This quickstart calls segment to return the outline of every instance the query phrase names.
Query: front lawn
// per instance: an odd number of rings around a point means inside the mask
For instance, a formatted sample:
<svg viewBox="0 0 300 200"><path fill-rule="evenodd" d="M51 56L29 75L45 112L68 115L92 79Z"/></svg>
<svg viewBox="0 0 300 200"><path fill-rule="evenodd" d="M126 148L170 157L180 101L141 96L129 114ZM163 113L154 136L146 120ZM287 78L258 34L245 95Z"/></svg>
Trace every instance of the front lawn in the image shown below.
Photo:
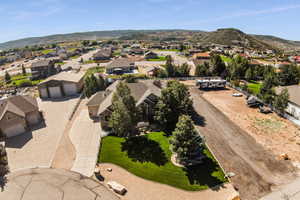
<svg viewBox="0 0 300 200"><path fill-rule="evenodd" d="M52 49L45 49L47 50L43 50L41 53L45 55L56 51Z"/></svg>
<svg viewBox="0 0 300 200"><path fill-rule="evenodd" d="M229 63L233 60L231 58L223 55L220 56L223 62L225 63Z"/></svg>
<svg viewBox="0 0 300 200"><path fill-rule="evenodd" d="M247 84L248 90L252 93L256 95L260 93L260 91L262 84L258 82L252 81Z"/></svg>
<svg viewBox="0 0 300 200"><path fill-rule="evenodd" d="M98 161L104 163L110 163L118 165L132 173L140 177L186 190L193 191L201 190L221 184L227 181L224 177L224 174L211 154L206 148L203 152L207 157L204 163L200 165L186 168L187 169L174 166L170 160L171 156L168 139L162 132L155 132L144 136L135 137L128 139L112 136L108 136L102 139L100 152Z"/></svg>
<svg viewBox="0 0 300 200"><path fill-rule="evenodd" d="M15 75L11 77L11 80L8 84L7 82L7 86L26 87L29 86L34 86L38 84L43 81L43 79L39 80L31 80L29 79L31 75L29 72L28 74L24 75L23 74Z"/></svg>
<svg viewBox="0 0 300 200"><path fill-rule="evenodd" d="M147 61L166 61L166 57L164 56L159 56L158 58L154 59L147 59Z"/></svg>
<svg viewBox="0 0 300 200"><path fill-rule="evenodd" d="M95 67L90 68L86 71L85 76L85 77L89 76L95 73L103 73L105 71L105 67L99 67L97 66Z"/></svg>

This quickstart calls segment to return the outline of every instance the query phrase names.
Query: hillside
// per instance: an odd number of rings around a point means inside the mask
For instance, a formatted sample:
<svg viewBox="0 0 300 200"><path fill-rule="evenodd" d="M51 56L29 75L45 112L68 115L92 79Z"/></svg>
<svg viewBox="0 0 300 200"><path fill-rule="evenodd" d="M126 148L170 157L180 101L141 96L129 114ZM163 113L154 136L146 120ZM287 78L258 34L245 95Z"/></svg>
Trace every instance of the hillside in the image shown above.
<svg viewBox="0 0 300 200"><path fill-rule="evenodd" d="M249 48L260 49L271 49L294 50L300 50L300 41L292 41L279 38L274 36L258 35L249 35L237 29L228 28L226 29L220 29L210 32L191 30L124 30L104 31L82 32L78 33L62 34L53 35L41 37L23 38L25 39L16 40L3 43L0 43L0 49L5 49L22 47L42 44L46 44L69 41L88 40L92 40L112 38L139 40L152 40L159 41L157 40L165 41L180 40L189 39L187 40L208 44L237 45Z"/></svg>
<svg viewBox="0 0 300 200"><path fill-rule="evenodd" d="M227 29L219 29L215 31L211 32L208 32L207 35L202 38L202 42L205 43L210 43L226 45L237 45L249 48L260 49L273 49L277 46L273 46L247 34L246 34L239 30L237 29L229 28Z"/></svg>

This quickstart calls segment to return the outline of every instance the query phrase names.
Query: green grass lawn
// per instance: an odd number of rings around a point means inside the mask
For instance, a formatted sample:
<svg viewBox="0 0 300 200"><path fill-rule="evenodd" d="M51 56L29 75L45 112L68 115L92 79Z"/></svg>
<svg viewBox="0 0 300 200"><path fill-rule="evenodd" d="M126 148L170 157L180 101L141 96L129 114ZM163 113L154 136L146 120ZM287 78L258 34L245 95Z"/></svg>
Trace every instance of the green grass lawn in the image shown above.
<svg viewBox="0 0 300 200"><path fill-rule="evenodd" d="M221 55L221 58L223 61L224 62L230 63L232 60L231 58L223 55Z"/></svg>
<svg viewBox="0 0 300 200"><path fill-rule="evenodd" d="M156 51L169 51L180 52L178 49L159 49Z"/></svg>
<svg viewBox="0 0 300 200"><path fill-rule="evenodd" d="M166 57L164 56L160 56L156 59L147 59L147 61L166 61Z"/></svg>
<svg viewBox="0 0 300 200"><path fill-rule="evenodd" d="M99 73L103 73L105 71L105 67L100 67L97 66L90 68L86 71L85 76L86 77L92 75L90 74Z"/></svg>
<svg viewBox="0 0 300 200"><path fill-rule="evenodd" d="M258 82L252 81L247 84L248 88L248 90L252 93L256 95L259 94L262 84Z"/></svg>
<svg viewBox="0 0 300 200"><path fill-rule="evenodd" d="M56 50L50 49L45 49L47 50L43 50L41 53L45 55L49 53L51 53L55 51Z"/></svg>
<svg viewBox="0 0 300 200"><path fill-rule="evenodd" d="M25 75L21 74L12 76L11 79L10 83L7 84L7 86L14 86L19 87L32 86L36 85L43 81L44 80L36 80L32 81L28 78L32 75L29 73Z"/></svg>
<svg viewBox="0 0 300 200"><path fill-rule="evenodd" d="M70 59L76 59L80 57L79 55L75 55L75 56L70 57Z"/></svg>
<svg viewBox="0 0 300 200"><path fill-rule="evenodd" d="M186 190L193 191L201 190L221 184L228 180L224 178L224 174L211 154L207 149L202 150L207 157L204 163L197 166L182 168L175 166L170 162L171 154L168 138L161 132L156 132L143 136L135 137L128 139L112 136L108 136L102 139L98 162L107 163L112 163L118 165L132 173L140 177Z"/></svg>
<svg viewBox="0 0 300 200"><path fill-rule="evenodd" d="M91 64L96 62L93 60L87 60L82 63L84 64Z"/></svg>

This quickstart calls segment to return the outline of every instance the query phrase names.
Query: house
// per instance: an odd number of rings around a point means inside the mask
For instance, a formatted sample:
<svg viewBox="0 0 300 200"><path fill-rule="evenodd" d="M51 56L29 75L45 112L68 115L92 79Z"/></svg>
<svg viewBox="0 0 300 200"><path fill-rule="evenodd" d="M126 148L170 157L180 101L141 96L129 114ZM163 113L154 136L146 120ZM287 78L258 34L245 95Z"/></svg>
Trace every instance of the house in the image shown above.
<svg viewBox="0 0 300 200"><path fill-rule="evenodd" d="M135 63L129 59L125 58L120 58L115 60L114 60L106 66L106 73L109 74L118 74L131 73L135 68L136 70Z"/></svg>
<svg viewBox="0 0 300 200"><path fill-rule="evenodd" d="M209 52L204 52L206 53L197 53L193 54L192 59L193 57L193 61L196 66L199 65L203 65L206 61L206 63L210 63L210 59L211 57Z"/></svg>
<svg viewBox="0 0 300 200"><path fill-rule="evenodd" d="M38 84L39 97L44 98L59 98L68 96L72 96L76 95L82 91L84 83L84 74L82 73L64 72L60 72L60 73L50 77Z"/></svg>
<svg viewBox="0 0 300 200"><path fill-rule="evenodd" d="M136 102L136 105L143 113L141 121L149 121L153 119L154 113L154 108L161 94L161 85L159 81L147 80L143 80L145 81L140 81L136 83L127 83L127 84L131 91L131 93L134 98ZM110 116L113 111L112 104L112 100L114 93L116 90L117 86L120 81L116 81L111 85L103 92L100 92L91 97L91 98L87 104L89 112L91 118L100 120L101 125L103 129L109 129L108 124Z"/></svg>
<svg viewBox="0 0 300 200"><path fill-rule="evenodd" d="M148 51L150 52L145 53L144 57L146 60L149 59L158 59L159 57L157 54L152 51Z"/></svg>
<svg viewBox="0 0 300 200"><path fill-rule="evenodd" d="M289 96L289 101L288 106L286 110L286 113L292 116L298 120L300 120L300 85L293 85L289 86L283 86L277 87L275 88L276 94L279 94L282 90L286 88L288 90Z"/></svg>
<svg viewBox="0 0 300 200"><path fill-rule="evenodd" d="M300 64L300 56L295 56L294 59L296 63Z"/></svg>
<svg viewBox="0 0 300 200"><path fill-rule="evenodd" d="M132 55L143 55L145 52L145 50L140 48L133 48L129 50L129 54Z"/></svg>
<svg viewBox="0 0 300 200"><path fill-rule="evenodd" d="M57 72L54 65L54 61L53 61L46 59L42 59L44 60L40 60L33 63L32 64L30 69L31 69L32 76L31 79L40 79L50 77L48 76L53 75Z"/></svg>
<svg viewBox="0 0 300 200"><path fill-rule="evenodd" d="M7 137L11 137L19 135L25 132L35 125L36 125L42 121L42 117L40 112L36 98L29 96L13 96L8 98L0 100L0 129L3 134Z"/></svg>
<svg viewBox="0 0 300 200"><path fill-rule="evenodd" d="M93 55L93 60L96 61L107 61L111 59L112 55L112 50L109 48L104 48L106 49L102 49L97 52Z"/></svg>
<svg viewBox="0 0 300 200"><path fill-rule="evenodd" d="M139 66L138 68L140 73L145 74L148 76L154 76L157 71L158 71L160 67L158 66L150 65L146 65L148 66Z"/></svg>

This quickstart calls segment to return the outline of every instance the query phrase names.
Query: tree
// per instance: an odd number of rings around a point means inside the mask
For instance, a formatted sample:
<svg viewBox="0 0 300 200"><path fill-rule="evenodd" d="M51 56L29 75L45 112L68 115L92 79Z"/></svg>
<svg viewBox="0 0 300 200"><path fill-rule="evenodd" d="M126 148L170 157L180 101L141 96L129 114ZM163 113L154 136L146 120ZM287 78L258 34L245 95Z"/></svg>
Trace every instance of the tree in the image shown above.
<svg viewBox="0 0 300 200"><path fill-rule="evenodd" d="M26 70L23 64L22 67L22 73L25 77L26 73Z"/></svg>
<svg viewBox="0 0 300 200"><path fill-rule="evenodd" d="M97 92L105 89L105 82L103 78L101 77L100 76L98 80L93 74L91 75L86 77L84 82L84 92L86 96L88 98Z"/></svg>
<svg viewBox="0 0 300 200"><path fill-rule="evenodd" d="M280 70L278 77L280 85L290 85L297 84L299 83L300 73L300 72L297 66L295 65L291 65L289 66L283 66L279 68Z"/></svg>
<svg viewBox="0 0 300 200"><path fill-rule="evenodd" d="M112 105L113 111L109 121L109 125L116 134L120 136L126 136L133 135L135 132L135 128L137 124L138 120L138 109L136 108L136 104L135 99L131 96L131 92L129 88L126 84L127 83L120 82L117 86L116 91L113 96Z"/></svg>
<svg viewBox="0 0 300 200"><path fill-rule="evenodd" d="M197 65L195 71L195 76L201 77L204 76L209 76L209 65L206 61L205 63L201 65Z"/></svg>
<svg viewBox="0 0 300 200"><path fill-rule="evenodd" d="M1 143L0 146L0 186L3 190L3 188L6 182L6 178L5 177L8 173L9 171L7 157L6 153L5 148Z"/></svg>
<svg viewBox="0 0 300 200"><path fill-rule="evenodd" d="M246 71L245 75L245 79L248 81L254 80L253 79L254 75L253 77L253 71L251 67L249 67Z"/></svg>
<svg viewBox="0 0 300 200"><path fill-rule="evenodd" d="M275 80L272 74L270 73L265 79L263 82L262 86L260 90L260 94L259 95L262 100L266 103L271 104L273 102L275 93L273 89L273 88L275 84Z"/></svg>
<svg viewBox="0 0 300 200"><path fill-rule="evenodd" d="M89 46L90 42L89 40L84 40L83 42L82 40L82 45L85 46Z"/></svg>
<svg viewBox="0 0 300 200"><path fill-rule="evenodd" d="M187 87L183 84L177 81L169 81L166 88L164 88L161 92L161 96L156 106L156 110L154 118L155 120L161 127L165 132L169 133L173 131L178 120L178 117L183 114L187 115L191 115L193 110L193 103L191 99L190 100L190 95Z"/></svg>
<svg viewBox="0 0 300 200"><path fill-rule="evenodd" d="M192 119L189 116L185 115L181 115L179 118L177 125L176 123L176 128L173 132L172 137L170 140L171 147L172 151L176 153L177 154L177 158L180 162L181 163L185 163L191 160L192 159L192 155L200 148L202 144L202 140L201 138L195 129L194 126Z"/></svg>
<svg viewBox="0 0 300 200"><path fill-rule="evenodd" d="M5 80L6 82L10 82L11 81L11 77L9 73L6 71L5 72Z"/></svg>
<svg viewBox="0 0 300 200"><path fill-rule="evenodd" d="M226 68L226 67L222 59L219 55L216 54L211 57L211 65L212 69L211 70L212 74L216 76L220 76Z"/></svg>
<svg viewBox="0 0 300 200"><path fill-rule="evenodd" d="M167 75L170 77L174 77L176 69L175 71L175 67L173 63L172 57L169 55L167 56L166 57L166 63L165 67L167 72Z"/></svg>
<svg viewBox="0 0 300 200"><path fill-rule="evenodd" d="M274 108L280 113L278 114L283 114L285 110L288 106L289 98L289 94L287 89L285 87L285 89L281 91L279 95L275 96L273 104Z"/></svg>
<svg viewBox="0 0 300 200"><path fill-rule="evenodd" d="M186 63L182 64L182 65L177 67L176 72L176 76L183 77L188 77L190 72L190 68L188 64Z"/></svg>
<svg viewBox="0 0 300 200"><path fill-rule="evenodd" d="M133 130L131 118L129 112L126 107L124 103L120 100L114 96L113 99L114 99L112 105L113 111L110 117L109 121L109 125L112 129L112 130L117 136L122 137L126 137L131 136Z"/></svg>

